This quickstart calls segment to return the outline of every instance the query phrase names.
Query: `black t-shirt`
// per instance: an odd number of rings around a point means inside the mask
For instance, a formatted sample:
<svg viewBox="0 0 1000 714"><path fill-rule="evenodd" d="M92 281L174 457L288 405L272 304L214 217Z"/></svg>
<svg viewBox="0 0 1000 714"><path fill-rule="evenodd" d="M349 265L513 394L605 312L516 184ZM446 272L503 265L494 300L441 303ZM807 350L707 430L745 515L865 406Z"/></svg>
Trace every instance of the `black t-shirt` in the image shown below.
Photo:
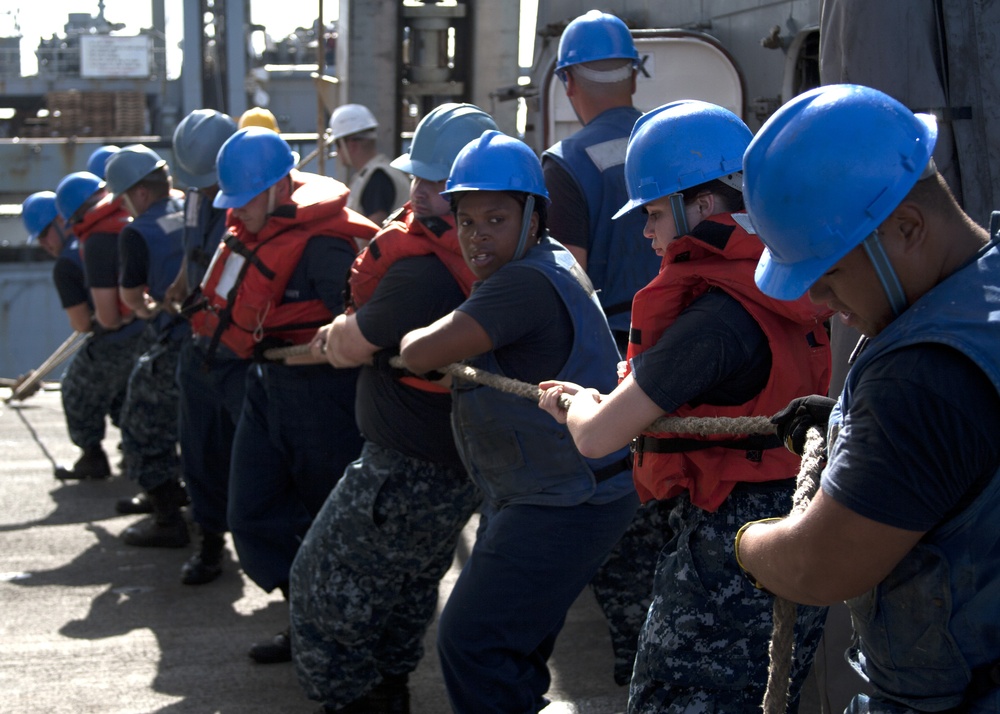
<svg viewBox="0 0 1000 714"><path fill-rule="evenodd" d="M1000 396L983 371L962 353L945 345L925 343L904 348L882 355L866 367L853 392L850 412L844 420L821 482L824 492L852 511L877 522L912 531L926 531L966 506L993 476L1000 462Z"/></svg>
<svg viewBox="0 0 1000 714"><path fill-rule="evenodd" d="M67 257L58 257L53 268L53 280L63 308L67 309L83 303L89 303L89 293L86 286L83 270L77 263Z"/></svg>
<svg viewBox="0 0 1000 714"><path fill-rule="evenodd" d="M569 312L554 286L543 274L536 269L520 265L515 261L506 265L474 288L472 295L459 309L477 322L491 338L495 356L504 374L509 377L530 383L535 383L556 377L569 359L575 337Z"/></svg>
<svg viewBox="0 0 1000 714"><path fill-rule="evenodd" d="M550 202L546 221L549 234L563 245L571 245L590 250L590 233L589 210L586 198L575 179L564 167L554 160L544 157L543 162L544 179L550 198Z"/></svg>
<svg viewBox="0 0 1000 714"><path fill-rule="evenodd" d="M415 458L455 467L462 465L455 446L450 424L451 394L433 393L403 385L389 370L366 366L362 368L358 383L356 413L360 429L366 439ZM464 294L443 263L435 256L421 256L402 259L393 264L381 279L370 300L357 311L357 324L364 338L375 345L397 352L400 339L409 331L429 324L452 311L464 301Z"/></svg>
<svg viewBox="0 0 1000 714"><path fill-rule="evenodd" d="M125 288L135 288L148 285L149 277L149 253L147 245L141 234L129 226L125 226L119 235L119 284Z"/></svg>
<svg viewBox="0 0 1000 714"><path fill-rule="evenodd" d="M396 188L390 177L382 169L376 169L365 185L361 198L361 211L365 216L380 211L391 213L396 206Z"/></svg>
<svg viewBox="0 0 1000 714"><path fill-rule="evenodd" d="M119 277L118 268L118 233L97 232L89 236L83 249L85 272L87 283L91 288L112 288L117 289Z"/></svg>
<svg viewBox="0 0 1000 714"><path fill-rule="evenodd" d="M771 366L771 352L762 328L736 299L721 290L710 290L691 303L650 349L632 359L632 370L635 380L644 393L668 415L684 404L729 406L742 404L760 393L767 382Z"/></svg>

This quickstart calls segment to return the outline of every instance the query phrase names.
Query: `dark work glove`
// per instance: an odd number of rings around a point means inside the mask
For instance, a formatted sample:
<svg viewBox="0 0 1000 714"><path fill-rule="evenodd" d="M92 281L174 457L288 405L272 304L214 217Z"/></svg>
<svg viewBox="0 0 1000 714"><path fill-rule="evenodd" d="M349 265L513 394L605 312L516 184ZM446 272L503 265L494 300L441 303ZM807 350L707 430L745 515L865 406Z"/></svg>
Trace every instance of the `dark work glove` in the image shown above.
<svg viewBox="0 0 1000 714"><path fill-rule="evenodd" d="M807 430L815 425L825 435L831 411L837 401L821 395L813 395L795 399L787 406L772 417L769 421L775 425L777 434L788 450L800 456L803 455Z"/></svg>

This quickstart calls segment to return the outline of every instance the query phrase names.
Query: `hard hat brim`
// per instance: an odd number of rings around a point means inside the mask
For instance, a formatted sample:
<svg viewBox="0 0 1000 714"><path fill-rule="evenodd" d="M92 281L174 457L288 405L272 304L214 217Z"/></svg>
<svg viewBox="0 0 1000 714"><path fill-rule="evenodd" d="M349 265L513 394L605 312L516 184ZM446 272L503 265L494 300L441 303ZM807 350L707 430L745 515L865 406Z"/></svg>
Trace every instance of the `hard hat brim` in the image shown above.
<svg viewBox="0 0 1000 714"><path fill-rule="evenodd" d="M235 209L242 208L257 196L261 192L247 192L229 195L225 194L220 191L216 195L213 200L213 206L217 208L230 209Z"/></svg>
<svg viewBox="0 0 1000 714"><path fill-rule="evenodd" d="M442 165L431 164L418 160L412 159L410 154L405 154L389 162L391 167L419 178L430 181L440 181L447 178L451 168Z"/></svg>
<svg viewBox="0 0 1000 714"><path fill-rule="evenodd" d="M616 220L645 205L649 201L638 199L634 199L629 201L625 204L612 216L612 220Z"/></svg>
<svg viewBox="0 0 1000 714"><path fill-rule="evenodd" d="M832 262L829 258L803 261L793 264L787 264L776 261L769 249L765 248L756 267L754 279L758 287L764 294L776 299L786 301L797 300L834 264L844 256L837 256Z"/></svg>
<svg viewBox="0 0 1000 714"><path fill-rule="evenodd" d="M192 174L188 172L177 162L172 168L173 175L181 181L185 186L195 189L201 189L209 187L218 182L217 171L214 170L210 172L202 174Z"/></svg>

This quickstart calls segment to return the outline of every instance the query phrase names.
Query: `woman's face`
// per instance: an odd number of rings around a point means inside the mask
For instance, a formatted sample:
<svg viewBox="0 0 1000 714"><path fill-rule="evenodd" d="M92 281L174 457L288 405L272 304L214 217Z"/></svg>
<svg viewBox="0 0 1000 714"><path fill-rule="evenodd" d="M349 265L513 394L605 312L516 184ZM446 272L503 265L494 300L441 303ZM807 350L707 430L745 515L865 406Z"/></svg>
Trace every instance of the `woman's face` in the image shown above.
<svg viewBox="0 0 1000 714"><path fill-rule="evenodd" d="M511 193L495 191L471 191L462 194L457 203L456 222L459 240L466 263L477 278L483 281L514 258L520 235L523 211L522 205ZM528 233L528 246L537 243L538 215L533 212Z"/></svg>
<svg viewBox="0 0 1000 714"><path fill-rule="evenodd" d="M647 218L642 235L651 240L654 252L662 258L671 242L679 236L670 202L670 196L665 196L653 200L642 206ZM704 217L698 207L697 202L685 203L684 209L689 231L693 229Z"/></svg>

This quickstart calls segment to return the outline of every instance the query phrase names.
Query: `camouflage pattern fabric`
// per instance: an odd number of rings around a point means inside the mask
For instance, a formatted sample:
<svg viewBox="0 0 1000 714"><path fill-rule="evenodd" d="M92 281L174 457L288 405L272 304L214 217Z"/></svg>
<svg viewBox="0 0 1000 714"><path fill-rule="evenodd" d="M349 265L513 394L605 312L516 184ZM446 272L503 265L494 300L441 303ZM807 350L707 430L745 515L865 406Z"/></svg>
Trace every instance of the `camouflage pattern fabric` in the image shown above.
<svg viewBox="0 0 1000 714"><path fill-rule="evenodd" d="M791 506L791 489L760 485L736 489L714 514L692 506L686 494L678 498L667 523L676 536L661 552L655 575L653 601L641 634L629 699L628 714L742 712L760 711L769 667L768 647L772 630L772 596L754 588L736 565L733 544L737 530L748 521L787 514ZM797 712L799 694L821 636L827 608L799 607L796 625L796 641L788 712Z"/></svg>
<svg viewBox="0 0 1000 714"><path fill-rule="evenodd" d="M129 377L125 401L121 410L122 440L125 473L146 492L179 477L178 432L178 406L179 392L176 380L176 370L181 340L162 342L156 341L137 359ZM153 328L148 326L143 335L148 344L152 340Z"/></svg>
<svg viewBox="0 0 1000 714"><path fill-rule="evenodd" d="M368 693L384 677L412 673L423 655L422 639L436 611L439 580L450 567L459 534L483 497L464 471L412 458L367 441L358 460L349 465L304 539L291 570L290 607L292 647L299 680L309 697L337 709Z"/></svg>
<svg viewBox="0 0 1000 714"><path fill-rule="evenodd" d="M107 335L95 335L88 338L73 357L62 379L61 388L61 398L71 442L85 450L99 445L105 436L106 428L105 417L109 417L115 426L120 426L120 413L124 400L129 375L138 355L141 344L141 334L126 338L109 339Z"/></svg>
<svg viewBox="0 0 1000 714"><path fill-rule="evenodd" d="M614 656L614 679L619 686L628 684L632 675L638 644L639 635L652 599L652 592L655 569L659 554L671 537L667 521L674 502L651 501L639 507L628 529L590 582L595 598L607 620Z"/></svg>

